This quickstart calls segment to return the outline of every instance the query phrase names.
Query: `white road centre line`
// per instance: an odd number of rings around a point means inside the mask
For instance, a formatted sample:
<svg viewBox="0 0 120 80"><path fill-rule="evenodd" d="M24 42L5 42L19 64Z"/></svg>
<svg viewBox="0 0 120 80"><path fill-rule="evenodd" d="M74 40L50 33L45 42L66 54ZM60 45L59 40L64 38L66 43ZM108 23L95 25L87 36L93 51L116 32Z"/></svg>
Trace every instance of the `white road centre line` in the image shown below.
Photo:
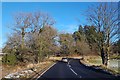
<svg viewBox="0 0 120 80"><path fill-rule="evenodd" d="M70 69L75 75L79 76L79 78L83 78L79 75L73 70L71 64L70 66L70 62L69 60L68 65Z"/></svg>
<svg viewBox="0 0 120 80"><path fill-rule="evenodd" d="M70 68L72 72L76 75L79 75L71 68Z"/></svg>
<svg viewBox="0 0 120 80"><path fill-rule="evenodd" d="M72 72L76 75L80 77L78 78L83 78L75 72L71 67L69 67Z"/></svg>
<svg viewBox="0 0 120 80"><path fill-rule="evenodd" d="M52 65L42 73L40 74L42 75L38 76L36 80L38 80L38 78L39 78L46 72L56 64L55 62L53 65Z"/></svg>
<svg viewBox="0 0 120 80"><path fill-rule="evenodd" d="M71 65L68 66L71 67Z"/></svg>

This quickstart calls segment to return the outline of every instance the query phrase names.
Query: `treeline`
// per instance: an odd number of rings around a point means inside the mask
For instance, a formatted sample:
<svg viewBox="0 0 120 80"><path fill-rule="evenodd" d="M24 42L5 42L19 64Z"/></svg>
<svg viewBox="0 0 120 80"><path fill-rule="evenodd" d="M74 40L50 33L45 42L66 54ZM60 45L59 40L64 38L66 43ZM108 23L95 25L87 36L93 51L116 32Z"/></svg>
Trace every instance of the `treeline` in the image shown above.
<svg viewBox="0 0 120 80"><path fill-rule="evenodd" d="M45 57L49 57L50 55L61 54L65 55L74 54L80 54L84 59L84 55L87 55L93 53L101 56L103 64L106 65L107 65L108 60L111 53L116 52L120 55L119 50L120 50L118 46L117 50L114 49L113 51L112 47L115 45L119 46L118 42L116 41L116 44L113 45L114 40L120 39L119 38L120 36L119 19L120 18L116 17L118 9L114 5L110 4L101 4L94 8L88 8L91 10L87 10L86 15L87 19L93 24L82 26L78 26L78 30L73 33L74 34L64 33L58 33L56 29L54 28L55 20L49 15L45 13L40 12L30 13L20 13L16 15L15 16L15 25L12 25L14 26L10 28L14 31L9 36L5 46L3 49L3 52L7 53L6 56L3 57L3 63L11 64L15 64L21 62L26 63L30 62L34 63L38 63L44 59Z"/></svg>
<svg viewBox="0 0 120 80"><path fill-rule="evenodd" d="M43 60L44 57L56 52L57 50L57 45L55 43L55 38L57 35L57 31L51 26L53 26L55 22L48 14L40 12L35 12L37 13L20 13L15 16L15 25L12 25L14 26L10 28L13 29L13 33L10 35L9 34L8 41L6 43L5 48L4 46L3 52L7 53L5 57L4 58L3 56L4 60L3 62L8 63L10 63L8 60L10 60L15 59L12 61L18 62L23 62L25 63L30 62L37 63L42 60ZM11 58L11 55L14 55L14 58ZM15 64L12 62L11 61L11 64Z"/></svg>

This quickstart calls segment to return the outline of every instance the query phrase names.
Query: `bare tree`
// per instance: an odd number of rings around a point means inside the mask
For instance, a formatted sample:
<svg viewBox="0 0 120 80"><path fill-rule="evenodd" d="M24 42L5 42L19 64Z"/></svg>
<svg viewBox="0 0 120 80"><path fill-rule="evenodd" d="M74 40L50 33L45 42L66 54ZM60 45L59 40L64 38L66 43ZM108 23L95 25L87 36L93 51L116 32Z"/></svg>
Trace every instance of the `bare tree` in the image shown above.
<svg viewBox="0 0 120 80"><path fill-rule="evenodd" d="M32 20L33 24L32 27L32 31L33 33L36 32L40 33L41 32L41 28L45 26L53 26L55 23L55 21L49 14L41 12L36 12L32 14Z"/></svg>
<svg viewBox="0 0 120 80"><path fill-rule="evenodd" d="M50 27L53 26L55 22L51 16L50 17L47 13L39 12L31 13L27 13L21 12L23 13L19 13L14 16L14 21L15 21L13 26L10 26L10 27L13 31L13 32L12 36L9 36L8 41L7 40L5 48L10 48L12 50L16 50L16 54L19 53L18 55L21 55L21 59L22 58L28 61L29 61L30 55L34 57L35 56L36 59L39 58L37 61L41 58L41 59L43 58L39 55L43 55L47 54L46 55L48 54L43 51L47 51L49 52L53 50L51 49L50 44L53 48L53 42L52 42L57 33L57 32L54 28ZM43 54L44 52L45 54ZM33 55L34 53L34 56Z"/></svg>
<svg viewBox="0 0 120 80"><path fill-rule="evenodd" d="M14 20L15 18L15 23L13 27L11 27L14 31L20 34L22 38L22 41L21 48L23 48L25 44L24 41L25 41L24 37L25 39L26 34L30 33L34 33L35 32L40 33L41 32L41 28L45 26L50 26L54 25L55 21L51 18L53 17L51 17L46 13L40 12L30 13L26 13L22 12L24 13L19 13L15 15Z"/></svg>
<svg viewBox="0 0 120 80"><path fill-rule="evenodd" d="M55 22L51 16L46 13L38 12L35 13L33 13L32 16L32 25L31 30L27 35L27 42L26 40L27 44L25 45L28 45L34 52L36 56L36 60L34 61L39 62L39 60L42 60L42 57L46 55L48 55L46 54L49 53L44 51L49 51L50 54L51 48L53 48L52 43L51 41L53 40L57 33L57 31L52 27L50 26L53 26ZM50 45L51 45L51 47L49 46Z"/></svg>
<svg viewBox="0 0 120 80"><path fill-rule="evenodd" d="M22 44L21 42L21 48L23 49L24 48L24 44L25 38L24 40L26 33L30 30L28 30L32 24L32 19L31 21L32 17L32 14L30 13L19 13L14 16L14 21L15 21L13 26L9 27L15 31L13 32L19 33L21 36L22 37L21 40Z"/></svg>
<svg viewBox="0 0 120 80"><path fill-rule="evenodd" d="M118 7L117 5L119 4L115 3L100 3L98 6L90 7L87 11L86 15L88 20L97 27L98 38L95 40L99 43L98 44L101 54L102 60L104 65L107 65L110 51L110 45L113 41L117 39L119 29L118 22L119 22L118 15Z"/></svg>

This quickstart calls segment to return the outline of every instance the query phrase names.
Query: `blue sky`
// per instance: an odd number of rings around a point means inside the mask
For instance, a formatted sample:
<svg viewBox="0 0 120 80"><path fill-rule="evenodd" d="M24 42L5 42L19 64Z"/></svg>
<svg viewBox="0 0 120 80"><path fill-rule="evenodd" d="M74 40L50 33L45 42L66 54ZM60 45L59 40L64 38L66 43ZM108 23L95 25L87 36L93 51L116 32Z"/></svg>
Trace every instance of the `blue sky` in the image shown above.
<svg viewBox="0 0 120 80"><path fill-rule="evenodd" d="M2 5L2 45L6 42L7 38L7 34L10 34L12 32L10 28L8 28L8 26L12 26L14 22L13 16L18 12L38 12L36 11L46 12L52 16L56 21L56 23L54 27L60 32L65 32L72 33L76 30L77 30L79 24L83 25L87 24L85 17L83 15L85 10L87 10L88 6L92 5L90 4L95 4L97 3L87 2L63 2L65 3L61 2L45 2L47 3L39 2L11 2L3 2ZM78 20L79 18L79 22Z"/></svg>

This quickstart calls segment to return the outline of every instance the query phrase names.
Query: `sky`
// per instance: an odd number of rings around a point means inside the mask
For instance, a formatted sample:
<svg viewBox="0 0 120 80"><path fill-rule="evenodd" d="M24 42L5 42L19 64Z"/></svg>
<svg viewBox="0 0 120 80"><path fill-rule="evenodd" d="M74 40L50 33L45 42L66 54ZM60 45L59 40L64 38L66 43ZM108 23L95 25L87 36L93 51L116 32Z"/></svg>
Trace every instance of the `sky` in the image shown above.
<svg viewBox="0 0 120 80"><path fill-rule="evenodd" d="M118 2L120 0L0 0L3 2L17 2L15 1L20 2L29 2L27 1L32 2L99 2L97 1L102 2Z"/></svg>
<svg viewBox="0 0 120 80"><path fill-rule="evenodd" d="M14 14L21 12L37 12L39 11L47 13L53 17L53 18L56 22L57 23L53 26L59 31L57 32L65 32L72 33L78 29L78 25L84 25L88 24L88 23L85 16L84 17L85 12L88 8L88 7L92 5L96 5L99 3L97 2L2 2L2 23L1 22L0 25L2 24L2 39L0 47L2 47L5 43L7 40L7 35L12 33L12 30L8 27L13 26L14 22Z"/></svg>

